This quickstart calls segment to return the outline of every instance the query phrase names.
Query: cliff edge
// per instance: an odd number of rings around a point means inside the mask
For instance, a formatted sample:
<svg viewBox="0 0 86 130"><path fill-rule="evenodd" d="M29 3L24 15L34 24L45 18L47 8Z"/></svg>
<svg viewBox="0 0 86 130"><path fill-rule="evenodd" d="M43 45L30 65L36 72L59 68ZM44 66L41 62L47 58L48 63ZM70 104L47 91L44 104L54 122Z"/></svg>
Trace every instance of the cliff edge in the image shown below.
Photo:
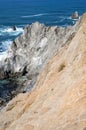
<svg viewBox="0 0 86 130"><path fill-rule="evenodd" d="M67 44L61 48L57 54L51 58L49 62L47 63L38 77L36 84L33 91L29 93L21 94L17 96L11 101L8 104L0 113L0 130L86 130L86 14L84 14L81 19L77 32L71 41L70 44Z"/></svg>

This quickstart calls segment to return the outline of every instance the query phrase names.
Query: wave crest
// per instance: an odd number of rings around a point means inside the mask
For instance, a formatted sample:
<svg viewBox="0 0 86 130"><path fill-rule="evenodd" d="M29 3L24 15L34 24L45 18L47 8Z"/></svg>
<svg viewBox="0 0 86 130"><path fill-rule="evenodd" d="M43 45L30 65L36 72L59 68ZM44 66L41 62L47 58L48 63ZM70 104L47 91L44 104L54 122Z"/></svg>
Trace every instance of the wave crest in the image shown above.
<svg viewBox="0 0 86 130"><path fill-rule="evenodd" d="M3 41L1 43L0 48L0 52L2 52L6 51L11 44L12 44L12 40L8 39L9 40Z"/></svg>
<svg viewBox="0 0 86 130"><path fill-rule="evenodd" d="M18 27L17 26L15 31L10 27L2 27L4 28L0 28L0 35L6 35L7 34L11 36L16 36L22 33L23 32L23 28Z"/></svg>
<svg viewBox="0 0 86 130"><path fill-rule="evenodd" d="M21 18L27 18L38 17L42 16L49 15L49 13L42 13L44 14L39 14L31 15L21 16Z"/></svg>

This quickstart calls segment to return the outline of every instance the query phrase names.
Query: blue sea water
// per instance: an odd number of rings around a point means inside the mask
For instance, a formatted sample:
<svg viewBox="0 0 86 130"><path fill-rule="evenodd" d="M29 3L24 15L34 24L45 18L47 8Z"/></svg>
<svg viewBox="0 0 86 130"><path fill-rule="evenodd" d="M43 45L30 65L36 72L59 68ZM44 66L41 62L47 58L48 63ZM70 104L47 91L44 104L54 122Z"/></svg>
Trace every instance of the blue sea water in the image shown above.
<svg viewBox="0 0 86 130"><path fill-rule="evenodd" d="M62 26L73 25L76 21L71 19L70 17L73 12L78 11L80 16L86 11L86 0L50 0L0 0L0 54L1 56L2 52L5 52L14 39L23 32L23 28L26 24L30 24L36 21L38 21L47 25L55 25ZM17 28L16 32L15 30L14 32L11 27L15 25Z"/></svg>

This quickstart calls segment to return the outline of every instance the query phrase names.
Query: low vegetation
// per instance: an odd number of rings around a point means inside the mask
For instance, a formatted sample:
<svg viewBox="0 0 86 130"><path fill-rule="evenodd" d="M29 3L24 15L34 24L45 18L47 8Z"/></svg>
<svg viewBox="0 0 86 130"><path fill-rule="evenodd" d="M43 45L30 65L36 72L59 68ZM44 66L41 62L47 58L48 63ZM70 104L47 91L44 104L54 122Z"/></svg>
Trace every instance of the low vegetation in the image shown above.
<svg viewBox="0 0 86 130"><path fill-rule="evenodd" d="M59 72L63 70L65 66L65 63L62 63L59 67L58 72Z"/></svg>

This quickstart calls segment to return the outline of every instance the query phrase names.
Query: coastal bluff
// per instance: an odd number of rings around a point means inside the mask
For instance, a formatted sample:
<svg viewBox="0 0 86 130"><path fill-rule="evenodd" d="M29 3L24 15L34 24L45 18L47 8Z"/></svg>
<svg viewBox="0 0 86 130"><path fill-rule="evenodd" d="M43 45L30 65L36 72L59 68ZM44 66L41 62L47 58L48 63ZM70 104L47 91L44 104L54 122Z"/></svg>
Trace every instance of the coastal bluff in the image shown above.
<svg viewBox="0 0 86 130"><path fill-rule="evenodd" d="M59 49L73 38L75 34L77 29L76 28L78 27L72 27L70 26L66 28L62 27L52 26L46 27L45 25L38 22L36 22L30 25L27 25L24 30L24 33L14 40L12 44L5 55L0 60L0 79L2 79L16 76L25 75L28 73L28 77L39 74L40 71L47 62L52 56L56 54Z"/></svg>
<svg viewBox="0 0 86 130"><path fill-rule="evenodd" d="M55 27L45 27L45 25L37 22L31 25L26 27L24 33L15 40L8 51L6 57L1 60L0 65L1 70L0 71L0 77L5 78L12 77L16 75L21 76L25 75L29 78L32 74L32 78L33 80L33 75L36 76L38 75L36 83L33 90L31 92L23 93L19 94L8 103L6 107L3 108L0 112L0 130L86 130L86 12L81 18L78 23L72 27L63 28L54 26Z"/></svg>
<svg viewBox="0 0 86 130"><path fill-rule="evenodd" d="M41 71L47 63L51 57L53 57L60 49L60 48L66 44L70 44L69 43L75 35L77 31L77 26L76 25L72 27L72 26L65 27L51 26L45 26L44 24L37 22L34 23L26 26L22 35L21 35L15 39L5 54L0 59L0 79L3 80L7 80L7 84L3 85L2 83L2 88L0 88L1 93L0 94L0 99L1 103L0 105L4 104L11 99L18 93L30 91L33 89L34 85L36 82L37 78Z"/></svg>

